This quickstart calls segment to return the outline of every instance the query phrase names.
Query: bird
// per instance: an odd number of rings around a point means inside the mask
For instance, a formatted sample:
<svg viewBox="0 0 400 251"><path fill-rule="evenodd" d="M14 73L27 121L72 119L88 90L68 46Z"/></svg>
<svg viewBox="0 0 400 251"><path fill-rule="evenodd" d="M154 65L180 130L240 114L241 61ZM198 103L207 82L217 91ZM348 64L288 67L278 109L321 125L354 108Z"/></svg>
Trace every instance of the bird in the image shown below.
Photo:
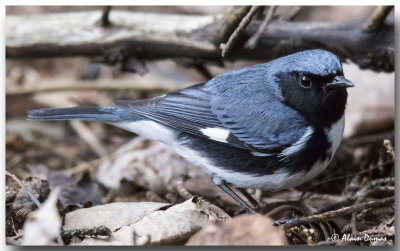
<svg viewBox="0 0 400 251"><path fill-rule="evenodd" d="M173 148L175 152L210 175L213 182L236 201L251 215L257 212L229 186L230 184L240 188L253 188L272 192L294 187L312 179L325 170L332 159L342 140L345 120L344 116L348 93L346 88L355 86L352 82L344 77L341 59L331 52L320 49L312 49L293 53L267 62L225 72L204 83L194 85L150 99L134 100L116 100L111 107L80 106L76 107L35 109L28 111L27 120L68 120L72 119L98 121L113 125L153 140L160 141Z"/></svg>

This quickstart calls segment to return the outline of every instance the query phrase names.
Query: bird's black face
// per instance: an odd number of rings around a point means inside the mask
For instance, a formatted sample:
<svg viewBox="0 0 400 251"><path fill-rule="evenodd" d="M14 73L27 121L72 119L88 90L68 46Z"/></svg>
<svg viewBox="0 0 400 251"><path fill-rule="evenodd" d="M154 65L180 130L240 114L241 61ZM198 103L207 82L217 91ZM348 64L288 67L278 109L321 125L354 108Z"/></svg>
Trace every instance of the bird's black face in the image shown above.
<svg viewBox="0 0 400 251"><path fill-rule="evenodd" d="M286 73L278 73L276 76L280 84L284 101L287 105L292 107L303 114L310 122L320 126L329 125L333 122L337 121L343 115L347 99L347 87L352 87L353 85L350 81L344 78L341 70L334 73L325 75L318 75L307 72L298 71Z"/></svg>

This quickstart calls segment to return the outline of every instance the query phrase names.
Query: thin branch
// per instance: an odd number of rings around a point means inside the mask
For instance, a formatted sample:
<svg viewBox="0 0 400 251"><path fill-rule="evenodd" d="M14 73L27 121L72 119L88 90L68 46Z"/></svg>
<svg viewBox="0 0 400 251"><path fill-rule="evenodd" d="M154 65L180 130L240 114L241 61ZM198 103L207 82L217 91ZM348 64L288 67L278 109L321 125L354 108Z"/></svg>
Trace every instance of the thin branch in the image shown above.
<svg viewBox="0 0 400 251"><path fill-rule="evenodd" d="M384 177L386 178L382 178L370 181L368 185L370 187L368 188L373 188L380 185L387 184L393 184L394 186L395 182L395 177Z"/></svg>
<svg viewBox="0 0 400 251"><path fill-rule="evenodd" d="M394 196L382 199L363 203L351 206L345 207L340 209L327 212L323 213L295 219L287 223L282 225L286 229L302 224L312 222L323 221L332 218L340 216L346 215L355 211L359 212L366 209L371 209L389 205L393 204L395 201L395 197Z"/></svg>
<svg viewBox="0 0 400 251"><path fill-rule="evenodd" d="M339 180L350 178L361 175L362 174L370 172L372 170L374 170L385 166L389 164L393 164L395 162L392 160L388 160L388 161L374 165L374 166L365 170L360 171L350 175L346 175L332 178L327 179L312 185L306 189L304 190L299 199L300 201L305 199L305 194L310 190L314 189L314 188L326 183Z"/></svg>
<svg viewBox="0 0 400 251"><path fill-rule="evenodd" d="M381 185L385 184L389 184L393 183L394 185L394 177L386 177L388 178L384 178L373 180L371 181L359 190L356 194L356 200L354 204L355 205L357 205L361 203L370 193L374 191L375 190L371 190ZM354 211L353 213L352 211L350 225L353 236L357 233L356 224L357 215L357 211Z"/></svg>
<svg viewBox="0 0 400 251"><path fill-rule="evenodd" d="M5 170L5 174L10 177L17 182L24 191L30 198L33 201L37 208L41 208L42 206L42 205L37 199L34 195L31 189L26 186L17 176L10 172L6 171ZM58 234L56 238L57 238L57 243L58 241L59 245L64 245L64 243L60 235Z"/></svg>
<svg viewBox="0 0 400 251"><path fill-rule="evenodd" d="M217 24L215 28L215 35L212 42L218 46L221 43L227 40L229 37L234 31L241 21L249 11L251 7L252 6L232 6L223 14L222 18L217 21Z"/></svg>
<svg viewBox="0 0 400 251"><path fill-rule="evenodd" d="M250 22L252 18L256 13L263 6L252 6L251 8L242 20L234 31L230 36L228 42L225 44L221 44L222 49L221 53L222 57L226 57L232 49L238 39L243 32L246 27Z"/></svg>
<svg viewBox="0 0 400 251"><path fill-rule="evenodd" d="M100 25L103 27L107 27L111 26L111 23L109 19L109 14L111 10L112 6L106 6L102 8L104 9L103 10L102 15L100 21Z"/></svg>
<svg viewBox="0 0 400 251"><path fill-rule="evenodd" d="M31 199L37 207L37 208L41 208L42 205L41 204L34 195L32 191L15 175L14 174L7 171L5 171L5 174L9 176L15 180L25 192Z"/></svg>
<svg viewBox="0 0 400 251"><path fill-rule="evenodd" d="M357 145L374 143L378 141L381 141L390 138L394 138L394 131L391 130L391 131L381 133L373 134L362 136L358 136L345 139L345 142L351 145Z"/></svg>
<svg viewBox="0 0 400 251"><path fill-rule="evenodd" d="M377 7L363 27L363 30L369 32L376 30L378 30L382 25L394 6L380 6L378 7Z"/></svg>
<svg viewBox="0 0 400 251"><path fill-rule="evenodd" d="M244 47L250 49L254 49L256 46L259 39L266 29L266 28L270 22L271 22L274 17L275 11L276 13L277 6L270 6L268 10L267 14L256 33L245 43Z"/></svg>
<svg viewBox="0 0 400 251"><path fill-rule="evenodd" d="M353 211L351 215L350 226L352 234L355 234L357 231L356 227L356 223L357 211ZM355 200L354 206L356 206L360 204L366 197L368 193L366 192L367 190L367 186L366 186L361 189L361 196L357 197L356 202Z"/></svg>
<svg viewBox="0 0 400 251"><path fill-rule="evenodd" d="M118 55L122 58L133 57L142 60L189 58L200 62L221 61L221 51L215 44L213 38L221 26L218 25L221 18L217 16L176 15L132 12L115 10L109 17L113 25L106 29L94 23L101 18L101 11L95 11L19 16L8 15L5 29L6 37L6 59L66 57L93 57L114 58ZM366 21L360 19L342 22L291 22L275 19L270 22L253 51L239 46L229 54L229 59L239 59L268 61L278 57L303 50L314 48L326 49L336 54L344 60L350 59L361 67L379 71L394 72L394 24L391 19L384 22L378 32L366 32L361 29ZM243 31L245 37L251 37L259 28L261 23L257 20L252 20Z"/></svg>

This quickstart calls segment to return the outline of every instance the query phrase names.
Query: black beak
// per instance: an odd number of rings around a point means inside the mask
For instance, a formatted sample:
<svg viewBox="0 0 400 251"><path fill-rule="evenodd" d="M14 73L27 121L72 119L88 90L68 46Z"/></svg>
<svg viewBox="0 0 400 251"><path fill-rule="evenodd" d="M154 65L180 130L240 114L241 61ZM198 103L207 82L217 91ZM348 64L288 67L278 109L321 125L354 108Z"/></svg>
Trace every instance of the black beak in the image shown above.
<svg viewBox="0 0 400 251"><path fill-rule="evenodd" d="M354 87L354 84L350 81L346 79L342 76L336 76L332 82L327 84L326 87L328 89L336 89L343 88Z"/></svg>

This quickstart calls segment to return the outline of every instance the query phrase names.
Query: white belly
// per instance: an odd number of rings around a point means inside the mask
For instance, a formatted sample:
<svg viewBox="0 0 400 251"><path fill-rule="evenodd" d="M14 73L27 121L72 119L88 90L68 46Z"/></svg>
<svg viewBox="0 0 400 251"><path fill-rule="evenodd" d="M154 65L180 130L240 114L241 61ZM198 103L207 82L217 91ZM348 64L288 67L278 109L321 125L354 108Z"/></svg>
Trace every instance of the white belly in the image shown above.
<svg viewBox="0 0 400 251"><path fill-rule="evenodd" d="M127 123L113 124L119 127L151 139L163 142L173 147L177 153L190 162L203 168L204 171L210 174L215 174L222 179L239 187L250 188L254 188L269 191L279 190L297 186L315 177L326 169L338 147L342 138L344 127L344 116L329 129L325 130L328 140L333 146L328 150L329 154L327 159L316 162L308 172L301 172L289 175L287 172L279 172L269 175L259 176L251 174L234 172L214 166L209 162L207 158L202 157L199 153L186 147L176 140L176 134L169 128L152 121L142 121ZM283 162L281 170L285 170Z"/></svg>
<svg viewBox="0 0 400 251"><path fill-rule="evenodd" d="M328 140L331 143L332 147L327 150L328 156L326 159L317 161L310 169L308 172L300 172L293 174L289 174L286 172L279 172L269 175L259 176L250 174L234 172L213 166L204 158L194 151L179 145L176 149L178 154L195 164L201 166L207 173L212 174L214 173L222 179L239 187L250 188L255 188L267 191L274 191L297 186L314 178L326 169L340 144L343 135L345 118L343 117L334 124L329 129L325 130ZM283 162L281 170L285 170Z"/></svg>

